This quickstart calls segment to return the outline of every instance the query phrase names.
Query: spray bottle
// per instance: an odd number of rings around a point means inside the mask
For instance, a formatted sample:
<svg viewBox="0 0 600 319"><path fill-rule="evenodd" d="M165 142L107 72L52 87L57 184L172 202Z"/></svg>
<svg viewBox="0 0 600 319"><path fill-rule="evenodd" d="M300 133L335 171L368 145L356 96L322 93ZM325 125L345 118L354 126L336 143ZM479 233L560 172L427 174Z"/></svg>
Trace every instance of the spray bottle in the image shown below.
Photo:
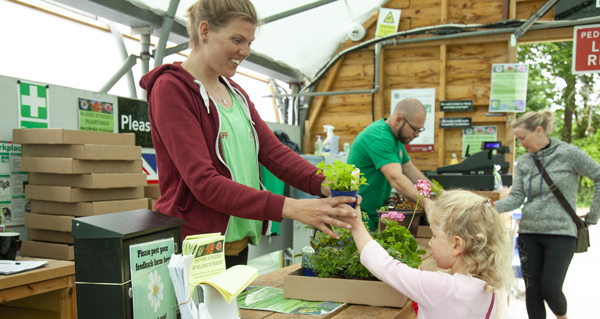
<svg viewBox="0 0 600 319"><path fill-rule="evenodd" d="M314 145L314 155L319 155L319 156L323 154L323 144L322 137L319 135L317 135L317 140Z"/></svg>
<svg viewBox="0 0 600 319"><path fill-rule="evenodd" d="M323 143L323 155L331 155L331 145L333 138L334 134L333 133L334 127L331 125L323 125L324 129L324 132L328 133Z"/></svg>

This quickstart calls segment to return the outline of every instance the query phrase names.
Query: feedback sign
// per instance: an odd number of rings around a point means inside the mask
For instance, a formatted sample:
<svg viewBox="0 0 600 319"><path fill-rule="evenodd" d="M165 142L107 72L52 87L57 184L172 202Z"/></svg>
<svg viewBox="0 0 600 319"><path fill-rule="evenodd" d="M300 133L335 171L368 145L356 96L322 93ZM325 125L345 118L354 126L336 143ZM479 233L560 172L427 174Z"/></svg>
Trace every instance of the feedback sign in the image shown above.
<svg viewBox="0 0 600 319"><path fill-rule="evenodd" d="M573 74L590 73L600 73L600 25L588 25L586 26L579 26L574 28L573 59Z"/></svg>

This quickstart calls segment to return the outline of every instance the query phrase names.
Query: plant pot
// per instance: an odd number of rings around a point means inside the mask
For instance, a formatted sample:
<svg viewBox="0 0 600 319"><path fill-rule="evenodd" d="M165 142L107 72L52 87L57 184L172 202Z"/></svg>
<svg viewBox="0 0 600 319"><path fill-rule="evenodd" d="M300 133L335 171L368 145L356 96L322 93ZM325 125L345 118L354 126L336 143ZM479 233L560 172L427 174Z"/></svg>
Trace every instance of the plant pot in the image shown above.
<svg viewBox="0 0 600 319"><path fill-rule="evenodd" d="M357 198L358 190L352 191L342 191L331 189L331 197L346 196ZM347 203L353 208L355 208L355 202L351 202L353 203Z"/></svg>
<svg viewBox="0 0 600 319"><path fill-rule="evenodd" d="M405 217L403 221L398 222L399 225L406 227L415 238L416 238L421 217L423 210L418 210L414 212L415 216L410 225L409 224L411 220L413 214L413 210L393 210L403 214ZM383 211L378 210L377 212L379 220L382 217L380 216L389 212ZM387 225L380 221L380 230L383 231Z"/></svg>
<svg viewBox="0 0 600 319"><path fill-rule="evenodd" d="M316 275L313 270L314 269L306 268L302 268L303 270L303 275L305 276L309 276L316 277Z"/></svg>

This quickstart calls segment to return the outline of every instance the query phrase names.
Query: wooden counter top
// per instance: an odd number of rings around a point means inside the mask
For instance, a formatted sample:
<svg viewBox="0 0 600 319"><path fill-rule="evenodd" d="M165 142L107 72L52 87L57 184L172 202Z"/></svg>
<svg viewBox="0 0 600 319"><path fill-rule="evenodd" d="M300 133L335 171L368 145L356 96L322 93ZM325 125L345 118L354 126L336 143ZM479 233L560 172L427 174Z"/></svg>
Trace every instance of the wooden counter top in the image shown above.
<svg viewBox="0 0 600 319"><path fill-rule="evenodd" d="M73 275L75 274L74 262L72 261L55 260L24 257L17 257L16 261L23 260L21 261L36 260L48 260L47 264L40 268L19 273L10 275L0 275L0 290L2 290L18 286L26 285L34 283L66 276Z"/></svg>
<svg viewBox="0 0 600 319"><path fill-rule="evenodd" d="M504 187L501 189L490 191L471 191L477 194L488 198L492 200L492 201L496 201L502 199L506 197L510 194L511 188L512 187Z"/></svg>

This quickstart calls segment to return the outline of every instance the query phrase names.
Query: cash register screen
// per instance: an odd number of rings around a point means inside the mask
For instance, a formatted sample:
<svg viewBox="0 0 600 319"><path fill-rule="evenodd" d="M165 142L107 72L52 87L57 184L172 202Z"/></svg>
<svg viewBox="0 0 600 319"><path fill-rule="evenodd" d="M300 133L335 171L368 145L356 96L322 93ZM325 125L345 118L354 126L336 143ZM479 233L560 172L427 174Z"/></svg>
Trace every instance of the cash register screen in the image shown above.
<svg viewBox="0 0 600 319"><path fill-rule="evenodd" d="M501 142L483 142L482 148L483 150L490 149L498 149L503 146Z"/></svg>

